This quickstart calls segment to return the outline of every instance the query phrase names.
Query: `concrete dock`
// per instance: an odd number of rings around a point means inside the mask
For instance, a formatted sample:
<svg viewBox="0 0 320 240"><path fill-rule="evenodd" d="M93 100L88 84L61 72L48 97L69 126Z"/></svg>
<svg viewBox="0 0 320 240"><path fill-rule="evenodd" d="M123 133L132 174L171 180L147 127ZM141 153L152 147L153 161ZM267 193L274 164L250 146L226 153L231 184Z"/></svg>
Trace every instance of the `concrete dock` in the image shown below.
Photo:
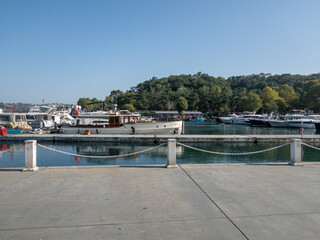
<svg viewBox="0 0 320 240"><path fill-rule="evenodd" d="M273 135L110 135L94 134L90 135L68 134L19 134L17 135L11 135L0 137L0 142L15 141L36 140L39 142L108 142L137 143L151 143L166 142L170 139L175 139L179 142L186 143L194 142L213 143L217 142L236 143L269 142L289 142L293 139L301 139L306 142L320 143L320 135Z"/></svg>
<svg viewBox="0 0 320 240"><path fill-rule="evenodd" d="M313 239L318 240L320 235L320 163L304 163L304 166L290 166L286 164L247 164L181 165L177 168L167 169L162 166L142 166L138 167L118 166L40 168L38 172L0 171L0 240L19 239L23 240L34 239L150 239L220 239L257 239L261 240L280 239Z"/></svg>

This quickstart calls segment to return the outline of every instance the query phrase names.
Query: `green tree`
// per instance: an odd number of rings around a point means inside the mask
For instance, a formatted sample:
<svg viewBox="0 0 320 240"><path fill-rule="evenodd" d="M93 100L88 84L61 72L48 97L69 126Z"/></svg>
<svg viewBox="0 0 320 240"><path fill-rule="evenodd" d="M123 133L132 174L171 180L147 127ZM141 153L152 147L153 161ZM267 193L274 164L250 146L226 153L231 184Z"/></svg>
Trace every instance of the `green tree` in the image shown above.
<svg viewBox="0 0 320 240"><path fill-rule="evenodd" d="M276 101L280 99L278 92L276 92L273 88L269 87L265 87L262 92L261 91L260 97L262 100L263 105L264 109L267 113L276 112L278 111L278 106L276 102Z"/></svg>
<svg viewBox="0 0 320 240"><path fill-rule="evenodd" d="M125 104L123 107L124 110L127 110L131 112L135 112L136 110L134 106L132 105L134 104L132 104L128 103L130 104Z"/></svg>
<svg viewBox="0 0 320 240"><path fill-rule="evenodd" d="M320 79L316 79L318 80L307 81L309 82L305 83L304 88L305 92L303 96L303 102L306 108L311 109L315 111L320 111Z"/></svg>
<svg viewBox="0 0 320 240"><path fill-rule="evenodd" d="M298 101L299 97L296 93L293 87L288 85L287 83L276 88L279 94L279 97L283 98L288 108L294 108ZM284 110L286 110L285 108Z"/></svg>
<svg viewBox="0 0 320 240"><path fill-rule="evenodd" d="M254 92L250 92L245 96L241 97L238 103L238 110L241 111L258 111L262 106L262 101L258 94L252 93Z"/></svg>
<svg viewBox="0 0 320 240"><path fill-rule="evenodd" d="M184 111L188 109L188 105L187 100L183 97L179 97L178 101L177 102L176 107L180 115L181 115L185 112Z"/></svg>
<svg viewBox="0 0 320 240"><path fill-rule="evenodd" d="M88 109L86 110L91 111L93 108L93 106L88 104L92 103L91 102L91 99L89 98L79 98L78 102L77 100L77 105L80 105L82 109Z"/></svg>

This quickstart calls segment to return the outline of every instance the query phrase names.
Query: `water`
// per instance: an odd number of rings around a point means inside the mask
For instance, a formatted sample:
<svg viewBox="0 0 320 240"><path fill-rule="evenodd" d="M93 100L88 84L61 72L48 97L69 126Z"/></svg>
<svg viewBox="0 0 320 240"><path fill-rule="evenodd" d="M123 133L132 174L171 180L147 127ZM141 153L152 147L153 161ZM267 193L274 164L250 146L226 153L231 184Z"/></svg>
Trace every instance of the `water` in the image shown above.
<svg viewBox="0 0 320 240"><path fill-rule="evenodd" d="M112 159L95 159L82 157L80 158L66 155L38 147L37 148L37 165L41 167L48 166L63 166L126 165L167 164L167 146L163 146L151 151L137 155ZM289 162L290 158L290 146L286 146L269 152L259 154L244 156L233 156L217 155L200 152L187 148L177 146L177 164L184 164L224 163L240 163ZM156 146L152 144L122 143L53 143L41 143L52 148L71 153L85 155L116 155L135 152ZM297 134L297 129L254 128L247 126L219 125L209 122L202 123L186 123L185 134L241 134L245 135L262 134ZM269 148L280 145L278 143L265 144L261 143L256 144L252 143L191 143L187 145L211 151L222 152L251 152ZM8 142L9 143L0 142L0 150L12 148L15 150L7 152L0 153L0 168L17 167L24 167L24 143ZM303 147L303 161L319 161L319 151L305 147ZM315 130L305 130L305 134L315 134ZM316 147L320 147L320 144L315 144Z"/></svg>
<svg viewBox="0 0 320 240"><path fill-rule="evenodd" d="M299 129L293 128L273 128L257 127L253 127L246 125L238 125L222 124L218 124L215 122L204 122L200 123L196 122L185 122L185 134L189 134L193 135L196 134L227 135L292 135L299 134ZM315 129L305 129L305 134L318 134Z"/></svg>

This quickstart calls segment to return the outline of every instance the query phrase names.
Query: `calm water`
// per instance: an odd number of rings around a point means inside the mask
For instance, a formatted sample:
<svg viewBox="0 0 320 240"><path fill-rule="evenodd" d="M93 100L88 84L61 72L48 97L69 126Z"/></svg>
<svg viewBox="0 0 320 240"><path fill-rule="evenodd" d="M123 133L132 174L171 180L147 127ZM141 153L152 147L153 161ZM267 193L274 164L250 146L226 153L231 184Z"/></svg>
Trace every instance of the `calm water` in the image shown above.
<svg viewBox="0 0 320 240"><path fill-rule="evenodd" d="M138 155L113 159L103 159L79 158L62 154L38 147L37 150L37 158L38 166L61 166L94 165L133 165L156 164L167 164L167 147L163 146L148 152ZM246 163L277 162L289 162L290 158L290 145L279 149L264 153L246 156L226 156L203 153L179 146L177 148L177 163L182 164L211 163L237 163L242 162ZM140 151L156 145L138 144L102 143L79 143L75 144L69 143L45 143L43 145L63 151L71 153L86 155L116 155ZM218 125L214 123L207 122L203 123L186 123L185 134L241 134L245 135L260 134L297 134L297 129L287 129L255 128L245 126L223 125ZM212 143L208 144L200 143L189 144L190 145L199 148L219 152L246 152L257 151L279 145L278 143L274 144L260 144L236 143L232 144L228 143ZM0 142L0 151L11 148L15 149L11 152L0 153L0 167L24 167L24 143ZM319 161L320 157L320 151L304 147L303 150L303 161ZM305 133L311 134L315 134L315 130L306 130ZM320 147L320 143L314 146Z"/></svg>
<svg viewBox="0 0 320 240"><path fill-rule="evenodd" d="M185 134L202 134L225 135L229 135L227 134L234 135L232 134L241 135L255 135L253 134L260 135L291 135L298 134L299 129L291 128L274 128L254 127L242 125L218 124L214 122L204 122L200 123L196 122L186 122L185 127ZM315 129L305 129L305 134L318 134Z"/></svg>

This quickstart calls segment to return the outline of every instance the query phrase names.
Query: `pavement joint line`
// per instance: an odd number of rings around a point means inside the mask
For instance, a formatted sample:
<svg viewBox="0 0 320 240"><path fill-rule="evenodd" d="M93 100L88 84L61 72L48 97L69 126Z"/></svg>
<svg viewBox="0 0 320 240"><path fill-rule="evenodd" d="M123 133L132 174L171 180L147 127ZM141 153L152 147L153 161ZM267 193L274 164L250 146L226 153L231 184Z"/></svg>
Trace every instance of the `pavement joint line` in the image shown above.
<svg viewBox="0 0 320 240"><path fill-rule="evenodd" d="M236 228L247 240L249 240L249 239L245 234L232 220L219 206L209 195L209 194L205 192L203 188L196 182L186 170L179 164L178 166L182 169L185 173L194 183L207 197L220 211Z"/></svg>
<svg viewBox="0 0 320 240"><path fill-rule="evenodd" d="M86 224L75 225L57 226L50 226L34 227L16 228L0 229L0 232L7 231L27 230L42 229L58 229L69 228L86 227L90 227L109 226L130 225L141 224L148 224L167 223L180 222L199 221L211 220L222 219L226 219L223 217L214 217L212 218L197 218L191 219L193 218L187 219L178 219L164 220L154 221L128 222L124 222L106 223Z"/></svg>
<svg viewBox="0 0 320 240"><path fill-rule="evenodd" d="M268 214L252 215L240 216L236 216L230 217L233 219L249 218L264 217L281 216L285 216L302 215L317 215L319 214L320 216L320 212L301 212L297 213L286 213L272 214Z"/></svg>

